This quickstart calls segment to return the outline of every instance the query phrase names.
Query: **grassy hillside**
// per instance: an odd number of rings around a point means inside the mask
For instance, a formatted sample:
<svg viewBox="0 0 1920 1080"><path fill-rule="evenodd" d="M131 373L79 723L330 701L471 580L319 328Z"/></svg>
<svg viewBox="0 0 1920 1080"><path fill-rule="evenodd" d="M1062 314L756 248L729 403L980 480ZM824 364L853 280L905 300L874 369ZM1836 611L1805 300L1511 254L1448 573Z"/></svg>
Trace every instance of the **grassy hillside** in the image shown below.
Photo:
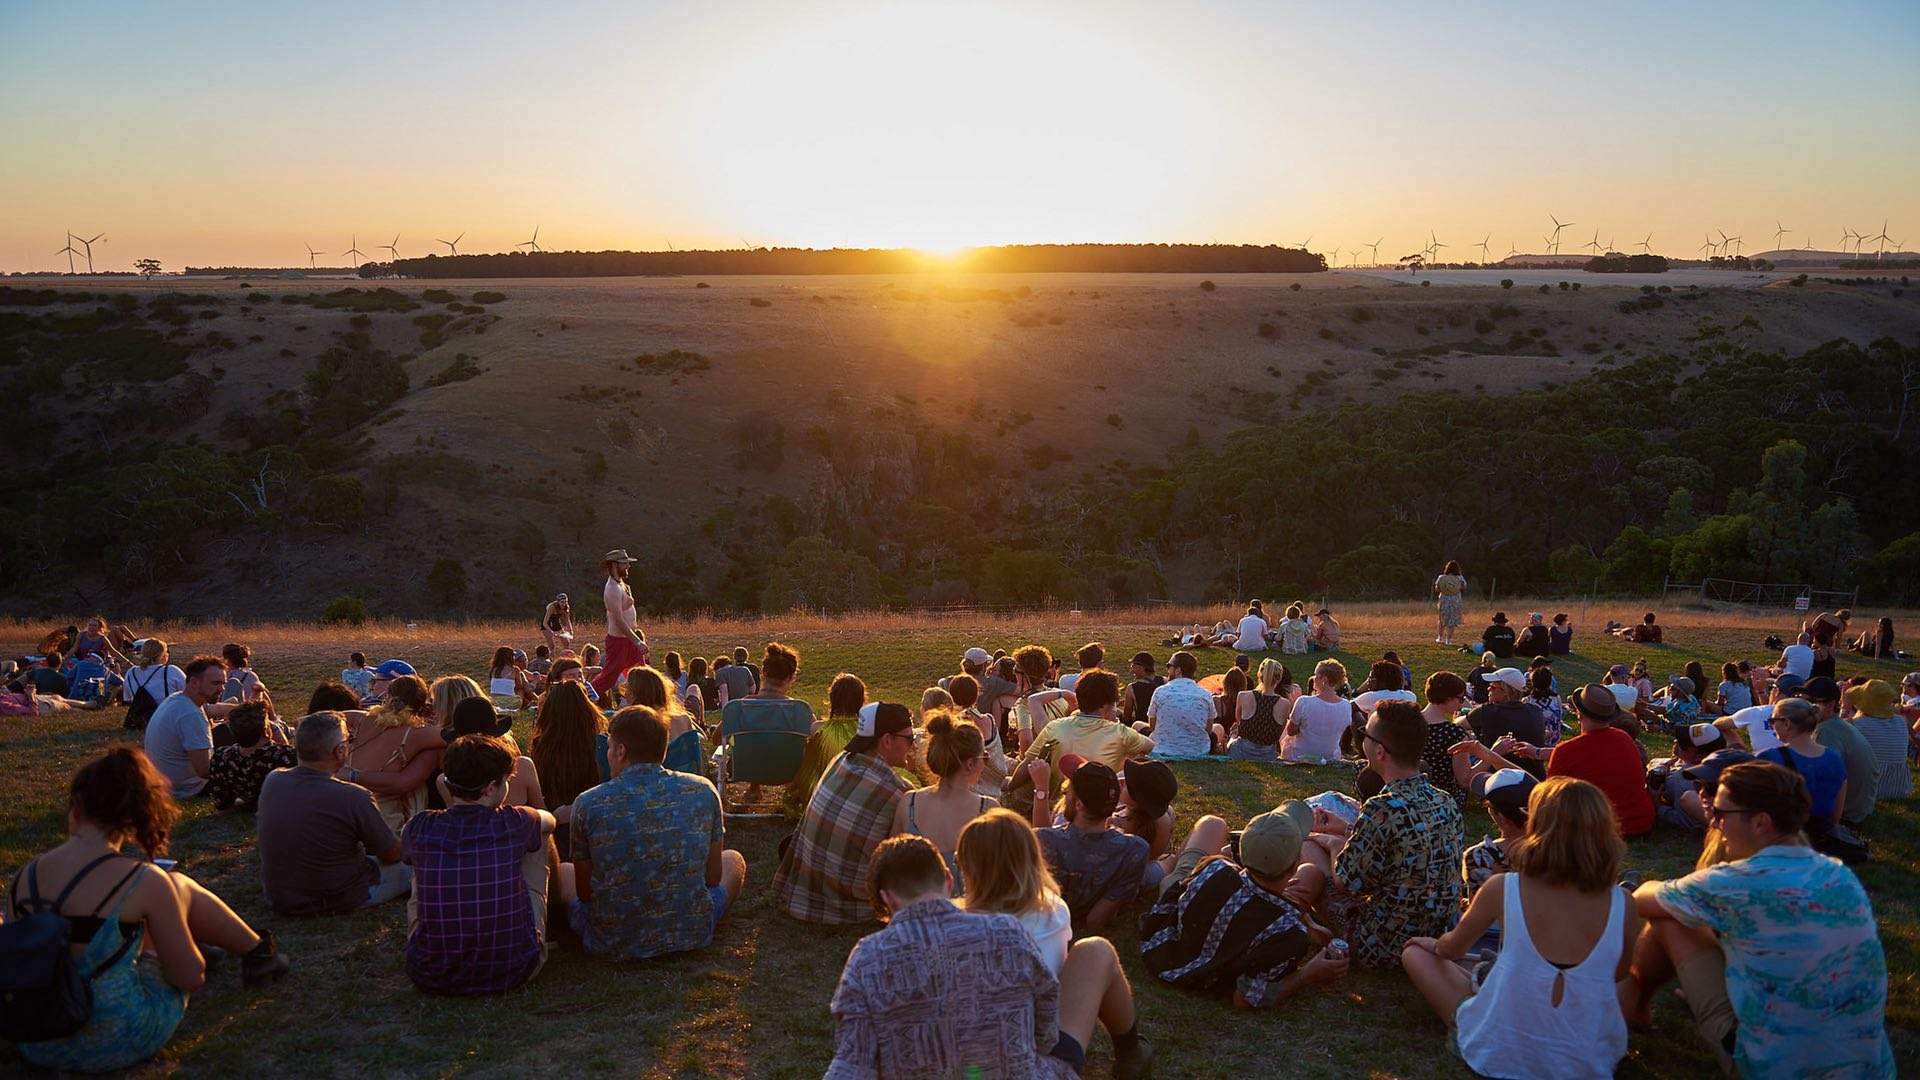
<svg viewBox="0 0 1920 1080"><path fill-rule="evenodd" d="M1472 511L1490 453L1523 483L1548 466L1541 455L1503 453L1526 430L1545 438L1596 437L1552 455L1594 468L1556 475L1580 499L1624 478L1688 427L1707 438L1758 392L1791 414L1740 425L1727 457L1698 478L1655 469L1578 539L1599 553L1623 524L1656 524L1671 486L1690 486L1698 511L1713 512L1758 470L1758 452L1826 402L1811 385L1837 361L1796 359L1828 340L1920 342L1920 295L1893 286L1691 290L1430 288L1340 273L1220 276L1066 274L389 283L341 288L310 282L91 285L0 291L0 390L27 407L1 432L22 502L0 528L0 611L99 607L153 614L244 614L269 597L279 612L313 615L342 593L393 616L521 611L611 545L636 550L655 610L756 610L828 603L1097 603L1341 588L1324 566L1390 522L1417 530L1385 541L1424 568L1438 548L1475 557L1454 541L1488 532ZM1806 466L1815 491L1852 496L1864 515L1904 512L1861 497L1906 455L1856 451L1895 422L1884 390L1868 387ZM1277 549L1269 539L1330 505L1350 506L1364 525L1308 533L1317 545L1222 581L1221 552ZM1515 588L1549 585L1545 548L1501 571ZM1381 444L1343 455L1364 434L1424 431L1418 454ZM1575 402L1605 402L1605 426L1642 434L1634 446L1590 426ZM1899 363L1862 356L1846 367L1893 372ZM1427 502L1374 490L1383 474ZM1264 474L1260 491L1236 478L1248 468ZM1866 523L1878 543L1906 532Z"/></svg>
<svg viewBox="0 0 1920 1080"><path fill-rule="evenodd" d="M264 910L250 818L196 804L180 827L176 848L188 868L258 924L273 927L296 962L292 977L262 995L243 992L229 971L193 1000L179 1036L142 1075L515 1076L551 1071L615 1077L817 1077L832 1053L828 1001L848 949L863 931L804 927L778 914L769 889L780 826L741 822L729 831L751 864L747 892L704 953L619 967L560 952L532 984L504 997L463 1001L420 996L400 970L405 918L399 907L332 920L281 920ZM1162 1078L1271 1075L1276 1051L1286 1054L1288 1076L1466 1077L1468 1073L1444 1049L1444 1030L1400 975L1360 974L1271 1013L1237 1014L1225 1000L1160 988L1139 968L1133 909L1112 931L1139 996L1143 1032L1159 1046ZM858 672L880 699L911 702L967 648L1039 642L1060 653L1096 638L1115 656L1153 645L1168 629L1160 622L1091 620L1058 614L1019 621L885 616L849 622L773 619L741 623L707 620L649 624L654 649L706 653L779 636L803 652L798 694L819 703L834 672ZM285 702L338 669L349 649L408 656L430 674L480 673L495 643L532 644L523 624L463 626L389 624L355 631L304 626L169 626L177 656L215 648L230 637L252 642L261 675ZM73 768L118 731L118 712L10 722L0 761L12 781L8 808L0 818L0 868L10 872L61 834L63 787ZM1871 830L1879 860L1860 874L1872 896L1893 976L1889 1020L1904 1072L1920 1063L1920 803L1882 803ZM1768 659L1759 639L1791 628L1792 619L1676 613L1666 618L1671 645L1644 649L1596 638L1595 626L1632 612L1605 606L1584 613L1574 655L1555 664L1563 687L1596 678L1606 665L1646 655L1657 678L1695 658L1710 666L1732 658ZM1288 768L1221 762L1179 763L1178 830L1209 811L1239 823L1283 799L1349 785L1352 774L1340 768ZM1464 670L1466 657L1434 647L1425 609L1366 607L1348 613L1344 661L1354 670L1392 647L1423 677L1440 668ZM1695 1077L1714 1066L1669 995L1660 1002L1655 1030L1635 1034L1623 1077ZM1698 847L1665 830L1630 844L1628 864L1655 878L1685 872ZM1841 660L1841 673L1898 678L1898 668ZM33 635L18 625L0 628L0 649L18 652ZM1096 1040L1089 1076L1106 1076L1110 1055L1103 1035ZM1232 653L1213 649L1201 658L1207 673L1231 664ZM1477 810L1467 822L1470 839L1492 829Z"/></svg>

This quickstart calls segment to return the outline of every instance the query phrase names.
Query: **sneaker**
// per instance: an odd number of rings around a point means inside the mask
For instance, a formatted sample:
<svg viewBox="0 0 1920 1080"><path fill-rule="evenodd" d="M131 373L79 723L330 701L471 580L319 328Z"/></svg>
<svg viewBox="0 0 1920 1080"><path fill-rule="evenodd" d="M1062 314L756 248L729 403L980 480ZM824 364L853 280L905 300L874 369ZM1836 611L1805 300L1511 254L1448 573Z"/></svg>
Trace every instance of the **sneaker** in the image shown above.
<svg viewBox="0 0 1920 1080"><path fill-rule="evenodd" d="M241 958L241 972L243 983L250 988L257 988L269 985L284 976L290 969L290 961L278 950L276 940L271 931L262 933L260 944Z"/></svg>
<svg viewBox="0 0 1920 1080"><path fill-rule="evenodd" d="M1116 1080L1142 1080L1151 1076L1154 1051L1151 1043L1143 1036L1136 1040L1134 1052L1123 1056L1116 1052L1112 1073Z"/></svg>

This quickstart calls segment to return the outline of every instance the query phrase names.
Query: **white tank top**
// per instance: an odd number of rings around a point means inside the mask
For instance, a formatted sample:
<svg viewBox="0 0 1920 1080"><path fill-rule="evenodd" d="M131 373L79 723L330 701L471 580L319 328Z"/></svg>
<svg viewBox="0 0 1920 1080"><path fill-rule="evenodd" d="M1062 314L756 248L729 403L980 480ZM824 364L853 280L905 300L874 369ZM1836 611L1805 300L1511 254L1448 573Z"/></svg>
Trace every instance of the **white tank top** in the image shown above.
<svg viewBox="0 0 1920 1080"><path fill-rule="evenodd" d="M1494 1079L1545 1076L1607 1080L1628 1049L1628 1031L1618 1003L1615 975L1621 955L1625 894L1620 888L1610 889L1610 908L1606 928L1589 954L1578 964L1563 971L1543 959L1532 945L1521 896L1521 874L1505 874L1502 947L1482 986L1456 1010L1457 1038L1462 1057L1474 1071ZM1560 1004L1553 1005L1556 978L1565 978Z"/></svg>

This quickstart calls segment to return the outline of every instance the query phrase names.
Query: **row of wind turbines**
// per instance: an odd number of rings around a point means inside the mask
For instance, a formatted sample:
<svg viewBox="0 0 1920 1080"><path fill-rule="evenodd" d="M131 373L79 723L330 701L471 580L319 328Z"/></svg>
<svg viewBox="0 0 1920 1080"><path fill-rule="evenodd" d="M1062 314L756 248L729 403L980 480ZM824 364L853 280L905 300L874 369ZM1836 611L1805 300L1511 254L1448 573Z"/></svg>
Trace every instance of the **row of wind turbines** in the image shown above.
<svg viewBox="0 0 1920 1080"><path fill-rule="evenodd" d="M540 227L536 225L529 240L515 245L514 249L534 253L545 250L538 243ZM392 241L386 244L376 244L376 249L388 251L392 260L397 262L401 258L399 247L401 235L397 232ZM464 230L454 238L450 240L436 238L434 242L447 247L451 256L458 256L458 244L464 237ZM364 258L366 253L357 248L357 233L350 237L349 247L338 254L345 256ZM309 257L310 269L317 269L317 258L330 253L316 250L307 243L304 247Z"/></svg>
<svg viewBox="0 0 1920 1080"><path fill-rule="evenodd" d="M1888 218L1876 235L1844 227L1841 245L1842 254L1850 251L1856 258L1864 256L1864 244L1877 242L1876 259L1884 257L1890 244L1895 255L1903 251L1903 244L1887 234ZM1705 242L1696 250L1709 258L1738 256L1744 243L1742 236L1728 234L1723 229L1706 233ZM1339 256L1346 251L1350 256L1349 267L1359 267L1359 250L1370 249L1373 266L1379 266L1378 251L1385 238L1358 245L1351 249L1336 248L1326 253L1329 267L1339 267ZM1549 214L1553 229L1542 237L1548 255L1559 256L1562 252L1562 233L1578 223L1571 221L1564 222ZM1401 258L1401 264L1415 260L1431 263L1447 244L1439 241L1435 231L1430 230L1429 239L1418 252ZM1589 241L1573 245L1576 250L1584 250L1594 255L1619 250L1612 239L1603 243L1596 228ZM1468 249L1479 248L1481 265L1488 265L1492 238L1490 232L1479 242L1466 245ZM1781 246L1782 238L1794 230L1776 221L1774 251L1787 250ZM1630 243L1627 247L1638 247L1646 254L1651 254L1652 232L1641 241ZM1802 250L1813 251L1812 233L1808 233ZM1312 239L1311 234L1297 246L1302 250L1309 250ZM1521 253L1517 246L1510 243L1507 258Z"/></svg>

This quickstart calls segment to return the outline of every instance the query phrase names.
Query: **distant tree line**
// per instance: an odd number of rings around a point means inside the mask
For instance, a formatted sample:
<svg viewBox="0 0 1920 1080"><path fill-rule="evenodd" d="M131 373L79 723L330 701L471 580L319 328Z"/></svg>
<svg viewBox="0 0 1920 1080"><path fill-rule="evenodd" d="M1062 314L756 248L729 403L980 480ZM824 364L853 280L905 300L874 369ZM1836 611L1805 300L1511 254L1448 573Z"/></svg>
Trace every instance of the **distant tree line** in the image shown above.
<svg viewBox="0 0 1920 1080"><path fill-rule="evenodd" d="M1665 273L1669 268L1668 260L1662 256L1649 254L1627 255L1616 253L1611 253L1588 260L1581 268L1590 273Z"/></svg>
<svg viewBox="0 0 1920 1080"><path fill-rule="evenodd" d="M765 248L736 250L552 252L443 256L432 255L361 267L362 276L394 275L417 278L547 277L678 275L792 275L912 273L957 267L980 272L1147 272L1192 273L1316 272L1326 270L1324 255L1271 245L1123 244L1077 244L1073 245L1015 245L971 249L955 259L911 249L835 249Z"/></svg>

